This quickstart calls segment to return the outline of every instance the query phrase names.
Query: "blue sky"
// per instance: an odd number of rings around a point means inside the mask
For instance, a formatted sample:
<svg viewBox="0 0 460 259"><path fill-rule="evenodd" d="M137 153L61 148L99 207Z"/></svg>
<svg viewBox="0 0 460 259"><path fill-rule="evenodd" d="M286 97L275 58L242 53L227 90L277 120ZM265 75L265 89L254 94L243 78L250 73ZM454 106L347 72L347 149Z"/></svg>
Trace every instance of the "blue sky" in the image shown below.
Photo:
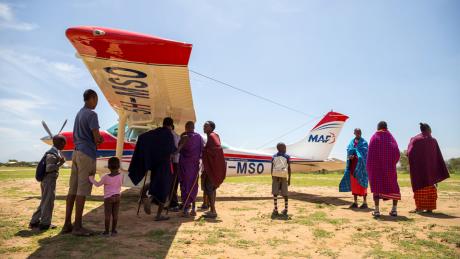
<svg viewBox="0 0 460 259"><path fill-rule="evenodd" d="M298 114L220 86L196 75L191 76L192 91L199 124L208 119L214 120L224 142L236 147L255 148L309 121L307 125L275 141L293 142L303 137L316 122L311 120L332 109L350 116L332 153L333 157L344 158L346 144L352 136L353 127L362 127L364 137L368 139L374 131L378 120L386 120L401 149L406 149L410 137L418 133L418 122L429 122L446 158L460 156L460 31L460 1L273 1L202 1L134 1L94 0L86 1L0 1L0 162L12 158L24 160L38 160L47 146L38 139L46 134L39 123L44 119L53 131L57 131L65 118L70 119L65 129L71 131L75 114L82 105L81 94L85 88L98 88L81 61L75 57L75 51L64 35L66 28L79 25L94 25L131 30L194 44L189 67L194 70L306 112L312 116ZM116 115L104 99L97 108L101 126L106 129L116 122Z"/></svg>

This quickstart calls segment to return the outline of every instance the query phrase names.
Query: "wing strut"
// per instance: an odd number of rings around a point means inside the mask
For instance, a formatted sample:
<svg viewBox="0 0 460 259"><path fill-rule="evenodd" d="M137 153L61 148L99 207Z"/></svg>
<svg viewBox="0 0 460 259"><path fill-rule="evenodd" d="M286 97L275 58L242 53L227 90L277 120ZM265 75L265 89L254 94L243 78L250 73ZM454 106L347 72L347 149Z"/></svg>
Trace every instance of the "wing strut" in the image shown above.
<svg viewBox="0 0 460 259"><path fill-rule="evenodd" d="M117 157L121 160L122 160L124 144L125 136L125 128L128 115L122 110L123 111L119 112L119 120L117 137L116 152L116 157Z"/></svg>

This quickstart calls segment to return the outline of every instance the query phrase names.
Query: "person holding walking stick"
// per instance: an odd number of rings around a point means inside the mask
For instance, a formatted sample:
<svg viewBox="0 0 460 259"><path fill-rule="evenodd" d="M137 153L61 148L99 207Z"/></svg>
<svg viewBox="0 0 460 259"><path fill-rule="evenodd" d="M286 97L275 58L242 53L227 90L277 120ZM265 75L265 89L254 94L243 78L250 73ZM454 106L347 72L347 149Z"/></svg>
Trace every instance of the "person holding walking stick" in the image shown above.
<svg viewBox="0 0 460 259"><path fill-rule="evenodd" d="M145 177L148 170L151 171L150 177L149 194L149 201L158 205L158 210L154 221L160 221L169 219L170 218L161 214L169 202L169 198L174 178L172 171L172 165L171 160L172 156L177 149L174 142L174 138L171 132L173 124L173 119L168 117L163 120L163 126L140 135L137 142L128 171L131 180L136 186Z"/></svg>
<svg viewBox="0 0 460 259"><path fill-rule="evenodd" d="M185 125L185 132L181 135L181 139L179 143L179 148L178 150L180 155L179 162L179 179L181 194L181 199L184 217L196 216L195 203L198 191L198 179L199 175L201 154L204 146L204 141L200 134L194 132L195 126L193 121L188 121Z"/></svg>

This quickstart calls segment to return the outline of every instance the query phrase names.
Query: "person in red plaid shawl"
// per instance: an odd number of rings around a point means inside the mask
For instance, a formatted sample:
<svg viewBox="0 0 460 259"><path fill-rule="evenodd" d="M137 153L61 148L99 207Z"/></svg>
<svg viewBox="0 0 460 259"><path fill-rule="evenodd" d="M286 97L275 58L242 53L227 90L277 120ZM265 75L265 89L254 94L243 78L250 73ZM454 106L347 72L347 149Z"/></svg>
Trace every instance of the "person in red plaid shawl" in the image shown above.
<svg viewBox="0 0 460 259"><path fill-rule="evenodd" d="M408 155L409 161L411 182L416 206L416 210L410 211L413 213L423 212L425 210L429 213L436 209L437 191L436 184L448 178L449 178L449 173L436 139L431 136L431 127L425 123L420 123L420 127L421 133L411 138L408 148Z"/></svg>
<svg viewBox="0 0 460 259"><path fill-rule="evenodd" d="M400 190L397 179L396 163L397 164L400 157L400 153L397 142L388 130L387 123L384 121L378 122L377 131L370 140L366 167L368 172L369 181L374 200L375 206L374 212L371 214L375 217L380 217L379 202L380 199L386 200L393 199L393 206L391 211L389 214L392 216L397 216L397 204L401 197Z"/></svg>

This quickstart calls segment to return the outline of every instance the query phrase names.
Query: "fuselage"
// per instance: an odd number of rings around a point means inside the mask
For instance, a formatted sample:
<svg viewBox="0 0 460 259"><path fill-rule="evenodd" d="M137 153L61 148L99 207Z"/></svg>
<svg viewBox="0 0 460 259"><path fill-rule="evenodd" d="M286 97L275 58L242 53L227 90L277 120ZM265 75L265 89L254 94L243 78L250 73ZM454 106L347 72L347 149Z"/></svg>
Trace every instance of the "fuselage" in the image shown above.
<svg viewBox="0 0 460 259"><path fill-rule="evenodd" d="M227 176L248 175L257 175L270 173L272 154L248 150L235 149L223 145L223 147L227 169ZM116 150L117 138L107 131L101 129L100 133L104 140L102 144L97 147L97 171L100 173L108 173L107 161L110 157L115 156ZM121 160L123 169L127 169L131 161L131 158L135 148L136 142L124 141L123 155ZM60 134L65 136L67 140L67 143L62 152L69 164L71 163L75 146L74 145L72 132L64 132ZM44 142L48 142L45 139Z"/></svg>

